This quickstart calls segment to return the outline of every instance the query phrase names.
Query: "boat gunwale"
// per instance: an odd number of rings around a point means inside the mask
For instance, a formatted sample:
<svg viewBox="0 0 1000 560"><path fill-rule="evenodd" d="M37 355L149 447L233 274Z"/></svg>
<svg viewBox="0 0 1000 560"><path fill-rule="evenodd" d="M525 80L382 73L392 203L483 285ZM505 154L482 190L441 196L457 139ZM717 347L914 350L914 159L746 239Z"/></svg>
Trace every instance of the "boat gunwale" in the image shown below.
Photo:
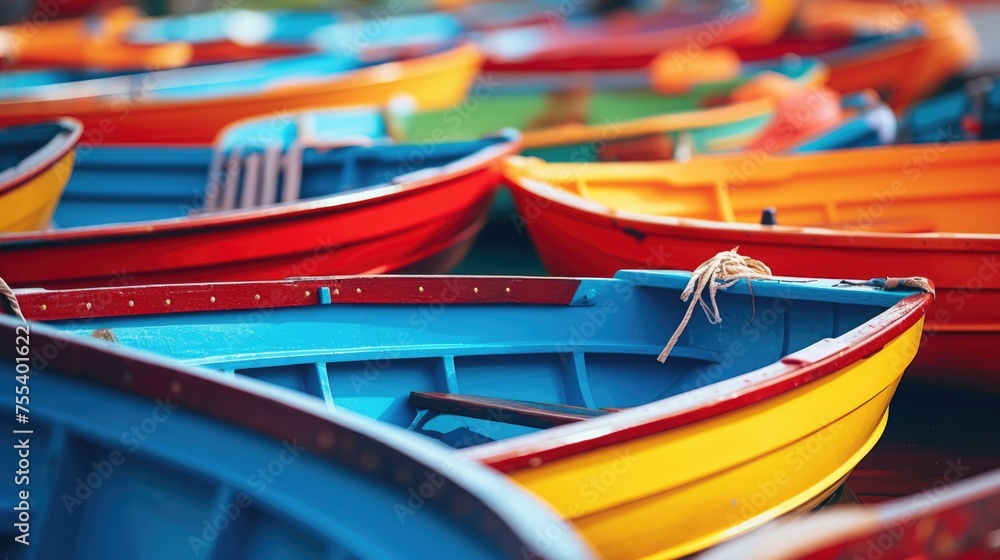
<svg viewBox="0 0 1000 560"><path fill-rule="evenodd" d="M48 125L56 125L61 126L63 130L59 131L39 149L31 154L25 159L43 154L44 158L31 168L19 174L15 174L9 179L0 183L0 197L27 185L33 180L50 169L75 149L83 133L83 125L81 121L71 117L62 117L51 121L42 121L31 124L27 123L7 126L2 129L5 130L29 126ZM11 169L16 168L18 164L14 165Z"/></svg>
<svg viewBox="0 0 1000 560"><path fill-rule="evenodd" d="M504 129L496 142L435 168L437 172L432 176L418 176L407 181L407 177L427 170L418 170L398 176L404 180L399 183L384 183L360 188L355 190L286 203L137 222L74 227L44 231L0 233L0 251L22 249L56 244L71 245L145 239L160 236L193 234L203 230L243 227L265 218L270 222L292 220L317 214L347 211L418 193L430 189L443 186L487 169L492 165L502 163L503 157L517 153L521 143L520 135L512 129Z"/></svg>
<svg viewBox="0 0 1000 560"><path fill-rule="evenodd" d="M512 496L507 490L494 488L489 475L460 461L444 460L446 455L395 429L357 417L329 410L323 404L296 392L251 379L228 378L143 351L72 335L48 326L21 322L13 317L0 317L0 333L9 338L29 332L34 345L59 349L42 370L55 366L55 375L101 386L107 390L152 399L163 399L192 413L212 417L278 443L291 442L323 461L331 461L353 471L361 471L401 490L412 490L412 483L398 476L399 469L367 468L358 454L345 453L343 441L394 456L390 464L399 465L401 460L419 467L410 473L423 471L436 473L448 482L426 499L441 508L458 501L480 505L487 516L465 526L485 539L507 541L514 550L532 551L544 558L549 556L529 547L537 528L557 524L564 530L575 531L553 513L547 517L541 500L525 492ZM567 557L558 550L582 553L582 538L576 537L577 542L545 552L556 552L556 557ZM15 345L7 345L0 355L12 359L17 356ZM538 504L533 508L517 507L527 502ZM245 414L252 409L258 414Z"/></svg>

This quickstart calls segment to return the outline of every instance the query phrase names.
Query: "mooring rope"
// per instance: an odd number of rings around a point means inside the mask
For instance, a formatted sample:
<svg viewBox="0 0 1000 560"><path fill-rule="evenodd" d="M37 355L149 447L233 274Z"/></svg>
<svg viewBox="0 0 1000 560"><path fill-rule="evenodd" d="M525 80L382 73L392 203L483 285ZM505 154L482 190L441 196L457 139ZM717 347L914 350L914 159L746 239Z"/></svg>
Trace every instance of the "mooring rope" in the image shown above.
<svg viewBox="0 0 1000 560"><path fill-rule="evenodd" d="M5 281L0 277L0 292L8 301L15 315L22 321L26 321L26 320L22 313L16 296L13 291Z"/></svg>
<svg viewBox="0 0 1000 560"><path fill-rule="evenodd" d="M737 246L733 250L720 252L697 267L681 295L682 301L691 301L681 322L657 359L660 363L664 363L690 320L696 304L700 304L710 324L718 324L722 321L716 300L717 291L729 288L742 279L748 280L772 277L770 268L760 261L739 255ZM708 304L703 295L707 287L708 291Z"/></svg>

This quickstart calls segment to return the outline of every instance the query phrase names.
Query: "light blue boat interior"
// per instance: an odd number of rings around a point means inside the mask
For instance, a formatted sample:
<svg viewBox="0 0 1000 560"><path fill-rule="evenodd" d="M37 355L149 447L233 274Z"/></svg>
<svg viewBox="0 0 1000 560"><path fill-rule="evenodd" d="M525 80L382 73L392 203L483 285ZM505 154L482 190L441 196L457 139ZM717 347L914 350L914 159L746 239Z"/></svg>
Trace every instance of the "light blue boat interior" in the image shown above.
<svg viewBox="0 0 1000 560"><path fill-rule="evenodd" d="M786 282L754 281L751 294L745 281L718 295L723 322L713 326L698 309L664 365L655 359L683 317L687 305L679 299L691 273L666 271L621 271L612 279L583 279L570 305L453 304L413 305L339 304L273 309L262 316L259 311L205 312L101 319L56 323L74 334L90 336L98 329L108 329L117 344L139 348L219 371L222 375L252 377L312 395L334 409L351 411L434 438L457 448L514 437L536 428L416 410L408 401L410 391L437 392L599 409L635 407L739 376L820 341L843 335L897 303L908 292L888 292L859 287L835 287L833 281Z"/></svg>
<svg viewBox="0 0 1000 560"><path fill-rule="evenodd" d="M462 158L473 157L484 149L510 141L510 136L503 134L476 140L444 143L430 149L426 146L386 143L384 123L378 112L359 112L353 114L341 112L335 115L309 114L302 118L276 116L234 131L223 143L225 155L238 148L248 155L272 144L286 151L299 134L299 126L306 126L316 131L313 137L320 144L346 138L366 138L369 143L330 148L305 146L301 151L301 178L297 201L357 192L403 180L405 175L460 162ZM54 224L59 228L157 220L183 217L204 208L215 149L207 147L96 146L80 148L74 171L56 210ZM282 200L285 174L283 169L279 174L276 201ZM241 166L237 171L242 182L248 170Z"/></svg>
<svg viewBox="0 0 1000 560"><path fill-rule="evenodd" d="M441 558L510 558L514 549L537 553L529 539L538 526L556 522L554 514L514 488L505 478L477 464L456 463L446 448L398 430L357 419L339 417L336 444L355 446L345 457L315 455L298 444L313 439L308 433L282 441L178 405L178 397L150 398L66 376L51 365L42 373L31 374L30 434L13 434L8 427L0 437L4 462L12 468L0 500L0 556L14 560L80 559L125 560L243 559L252 560L299 559L396 558L413 557L414 551ZM574 534L564 530L563 535L545 546L554 558L577 558L588 554ZM29 547L15 542L19 497L14 490L29 491ZM270 398L293 404L305 400L299 395L257 382L243 380L234 384L233 393L249 386ZM18 437L29 439L30 484L15 482ZM3 412L14 418L14 354L0 365L8 384ZM414 500L410 492L430 483L447 493L441 503ZM394 468L413 473L412 486L393 481ZM357 458L365 454L383 468L366 468ZM494 523L493 535L474 528L485 520ZM0 318L13 334L14 319L4 316ZM461 511L451 505L455 499L465 500ZM31 327L33 341L45 328ZM321 407L305 402L319 414L328 414Z"/></svg>

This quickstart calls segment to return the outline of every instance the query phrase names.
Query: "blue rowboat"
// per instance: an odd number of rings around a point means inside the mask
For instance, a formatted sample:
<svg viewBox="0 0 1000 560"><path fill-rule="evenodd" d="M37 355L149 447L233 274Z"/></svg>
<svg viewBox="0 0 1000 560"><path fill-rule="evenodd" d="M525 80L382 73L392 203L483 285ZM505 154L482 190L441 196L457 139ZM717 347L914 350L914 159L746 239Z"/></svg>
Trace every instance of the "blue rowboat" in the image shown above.
<svg viewBox="0 0 1000 560"><path fill-rule="evenodd" d="M252 558L397 558L419 556L458 558L589 558L593 556L570 527L539 501L489 469L460 459L443 447L398 429L323 409L322 404L284 389L248 379L231 379L102 342L72 338L38 324L25 324L3 315L0 326L4 342L0 369L7 380L4 415L26 420L2 436L4 462L13 470L3 483L2 514L3 554L9 558L115 559ZM17 363L22 347L28 359Z"/></svg>
<svg viewBox="0 0 1000 560"><path fill-rule="evenodd" d="M603 555L627 558L685 556L781 515L813 507L831 494L880 436L895 386L918 346L923 318L931 294L889 291L826 280L777 279L741 281L718 294L722 323L694 314L663 364L656 359L689 308L679 297L693 275L680 272L621 271L612 279L408 276L300 278L279 282L167 285L56 291L17 291L21 309L29 319L49 322L78 336L100 338L215 370L224 378L251 377L304 392L331 409L348 410L443 442L512 476L573 520ZM787 475L763 510L753 496L758 479L773 476L776 468ZM784 457L808 443L809 465L791 473ZM664 470L665 461L695 454L699 460Z"/></svg>
<svg viewBox="0 0 1000 560"><path fill-rule="evenodd" d="M83 147L73 179L56 210L56 229L0 235L0 266L11 285L46 287L226 280L275 279L306 274L415 272L446 273L462 259L482 227L499 182L501 159L517 151L520 137L513 131L473 141L444 143L431 146L395 144L385 138L384 122L378 112L323 111L283 114L239 124L214 147Z"/></svg>

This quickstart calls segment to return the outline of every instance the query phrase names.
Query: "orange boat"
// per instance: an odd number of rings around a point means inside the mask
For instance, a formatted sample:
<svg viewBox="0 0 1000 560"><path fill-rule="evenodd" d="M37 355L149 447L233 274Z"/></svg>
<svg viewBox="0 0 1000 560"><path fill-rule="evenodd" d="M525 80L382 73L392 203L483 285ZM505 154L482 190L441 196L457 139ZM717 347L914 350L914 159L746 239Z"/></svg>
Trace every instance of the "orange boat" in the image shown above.
<svg viewBox="0 0 1000 560"><path fill-rule="evenodd" d="M311 107L363 104L384 104L398 99L417 109L442 109L461 103L479 71L481 56L474 44L458 43L449 46L427 45L422 55L386 62L363 63L343 53L318 54L268 60L239 62L37 86L8 87L0 91L0 125L50 120L56 116L72 116L84 122L85 139L90 144L110 143L209 144L221 129L233 121L252 116Z"/></svg>
<svg viewBox="0 0 1000 560"><path fill-rule="evenodd" d="M929 277L936 285L938 297L927 316L922 347L907 375L927 381L996 392L1000 376L995 350L1000 340L1000 187L1000 142L989 142L892 146L780 157L759 151L733 156L702 156L686 162L554 164L520 158L510 159L504 172L518 211L549 273L562 276L610 276L622 268L671 268L693 270L705 255L739 246L741 251L792 275L816 277L838 275L864 279L892 275Z"/></svg>
<svg viewBox="0 0 1000 560"><path fill-rule="evenodd" d="M182 42L165 42L147 45L128 44L121 41L122 36L139 18L139 12L133 8L123 7L109 10L99 17L51 20L47 17L27 19L20 24L0 28L0 57L5 68L29 69L59 67L112 71L159 69L179 67L189 64L192 59L192 46Z"/></svg>
<svg viewBox="0 0 1000 560"><path fill-rule="evenodd" d="M789 53L820 58L831 68L828 86L844 94L873 87L891 107L898 109L919 98L928 95L974 60L980 53L975 31L960 8L944 3L883 0L802 0L791 32L770 44L739 48L740 56L745 60L769 59Z"/></svg>

